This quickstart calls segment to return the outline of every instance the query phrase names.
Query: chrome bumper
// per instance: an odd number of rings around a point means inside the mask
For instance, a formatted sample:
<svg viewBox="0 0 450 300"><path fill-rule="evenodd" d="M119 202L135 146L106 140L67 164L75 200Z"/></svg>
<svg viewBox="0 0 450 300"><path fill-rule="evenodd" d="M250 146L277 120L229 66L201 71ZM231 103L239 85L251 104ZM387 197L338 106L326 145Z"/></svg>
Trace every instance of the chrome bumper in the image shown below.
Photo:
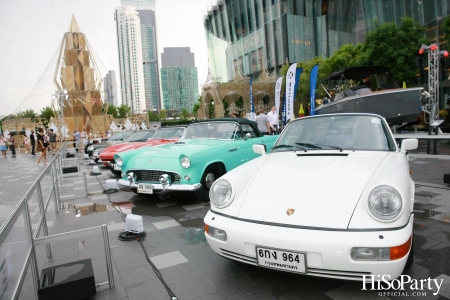
<svg viewBox="0 0 450 300"><path fill-rule="evenodd" d="M153 190L160 191L195 191L201 188L201 184L199 183L190 185L188 184L178 184L166 185L164 188L162 184L159 183L157 184L150 183L153 187ZM137 188L137 183L132 183L127 180L121 179L118 180L118 185L123 186L134 188Z"/></svg>

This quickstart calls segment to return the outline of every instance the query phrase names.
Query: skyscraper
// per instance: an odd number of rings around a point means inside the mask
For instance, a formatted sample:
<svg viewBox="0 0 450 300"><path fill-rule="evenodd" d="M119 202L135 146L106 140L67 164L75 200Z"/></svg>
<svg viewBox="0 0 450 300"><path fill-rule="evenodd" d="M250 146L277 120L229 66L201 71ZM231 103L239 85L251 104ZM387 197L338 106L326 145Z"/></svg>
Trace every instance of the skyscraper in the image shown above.
<svg viewBox="0 0 450 300"><path fill-rule="evenodd" d="M165 109L175 109L180 110L184 108L191 112L195 103L197 102L198 94L198 78L197 69L195 66L195 60L194 53L191 53L189 47L165 47L164 51L161 55L162 68L161 69L161 76L163 99Z"/></svg>
<svg viewBox="0 0 450 300"><path fill-rule="evenodd" d="M141 44L143 64L145 96L145 100L148 110L152 110L154 109L158 110L161 108L159 80L159 72L157 44L155 11L155 0L122 0L120 4L134 7L139 15L141 38Z"/></svg>
<svg viewBox="0 0 450 300"><path fill-rule="evenodd" d="M147 110L145 99L144 76L142 55L141 38L140 21L138 12L132 6L122 6L115 9L115 17L118 41L119 62L120 68L120 75L122 98L122 103L131 107L133 113L140 113Z"/></svg>
<svg viewBox="0 0 450 300"><path fill-rule="evenodd" d="M116 81L115 71L114 70L110 70L106 75L104 79L104 89L105 97L109 104L116 106L118 106L117 86Z"/></svg>

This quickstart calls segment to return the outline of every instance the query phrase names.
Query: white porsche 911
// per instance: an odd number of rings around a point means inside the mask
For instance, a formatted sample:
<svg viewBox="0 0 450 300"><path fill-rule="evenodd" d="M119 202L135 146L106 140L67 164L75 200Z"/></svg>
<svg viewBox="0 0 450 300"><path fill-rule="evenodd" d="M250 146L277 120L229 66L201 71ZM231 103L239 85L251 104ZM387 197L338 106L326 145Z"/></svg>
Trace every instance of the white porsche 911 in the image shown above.
<svg viewBox="0 0 450 300"><path fill-rule="evenodd" d="M387 274L391 280L398 277L407 265L412 264L414 183L411 178L407 150L417 149L418 139L403 140L400 149L396 145L394 137L385 120L381 116L370 114L334 114L307 117L291 121L279 137L271 152L266 155L263 145L254 145L254 151L263 155L239 167L216 180L210 190L211 209L204 218L206 238L211 248L218 254L230 259L258 266L308 275L353 280L376 280Z"/></svg>

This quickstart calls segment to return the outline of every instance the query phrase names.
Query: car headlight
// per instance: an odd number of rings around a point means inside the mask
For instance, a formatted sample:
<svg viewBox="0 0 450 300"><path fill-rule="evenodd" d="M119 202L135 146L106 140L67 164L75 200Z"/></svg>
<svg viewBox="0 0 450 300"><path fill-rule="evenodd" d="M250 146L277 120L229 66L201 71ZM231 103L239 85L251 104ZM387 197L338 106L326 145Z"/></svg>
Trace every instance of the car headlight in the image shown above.
<svg viewBox="0 0 450 300"><path fill-rule="evenodd" d="M123 163L123 161L121 157L117 157L116 162L117 165L121 167L122 167Z"/></svg>
<svg viewBox="0 0 450 300"><path fill-rule="evenodd" d="M383 220L391 220L398 216L401 210L402 206L402 200L401 196L396 189L390 186L383 185L377 187L373 189L369 195L368 204L370 212L377 218Z"/></svg>
<svg viewBox="0 0 450 300"><path fill-rule="evenodd" d="M189 158L185 156L186 157L183 157L180 161L182 167L186 169L187 169L191 166L191 162Z"/></svg>
<svg viewBox="0 0 450 300"><path fill-rule="evenodd" d="M94 146L90 146L86 149L89 151L93 151L94 150Z"/></svg>
<svg viewBox="0 0 450 300"><path fill-rule="evenodd" d="M221 208L225 207L231 203L232 199L232 188L231 183L224 179L219 179L214 182L210 189L209 194L210 199L213 203L213 204L219 208Z"/></svg>

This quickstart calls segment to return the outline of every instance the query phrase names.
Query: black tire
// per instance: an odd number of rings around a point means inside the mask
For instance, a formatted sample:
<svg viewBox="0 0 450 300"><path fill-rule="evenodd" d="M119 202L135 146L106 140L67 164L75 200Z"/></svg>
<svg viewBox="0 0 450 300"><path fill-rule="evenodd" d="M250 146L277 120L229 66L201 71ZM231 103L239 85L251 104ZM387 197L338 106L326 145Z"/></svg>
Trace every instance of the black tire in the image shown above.
<svg viewBox="0 0 450 300"><path fill-rule="evenodd" d="M209 192L210 188L214 181L220 177L221 176L220 171L218 167L213 165L209 165L206 169L203 175L202 174L201 182L200 182L202 186L199 190L195 191L194 194L197 199L198 200L202 202L208 202L210 201L209 196Z"/></svg>
<svg viewBox="0 0 450 300"><path fill-rule="evenodd" d="M114 171L113 168L109 168L110 170L115 176L120 177L121 175L121 171Z"/></svg>
<svg viewBox="0 0 450 300"><path fill-rule="evenodd" d="M404 270L405 270L411 267L413 263L414 259L414 238L413 238L410 251Z"/></svg>

